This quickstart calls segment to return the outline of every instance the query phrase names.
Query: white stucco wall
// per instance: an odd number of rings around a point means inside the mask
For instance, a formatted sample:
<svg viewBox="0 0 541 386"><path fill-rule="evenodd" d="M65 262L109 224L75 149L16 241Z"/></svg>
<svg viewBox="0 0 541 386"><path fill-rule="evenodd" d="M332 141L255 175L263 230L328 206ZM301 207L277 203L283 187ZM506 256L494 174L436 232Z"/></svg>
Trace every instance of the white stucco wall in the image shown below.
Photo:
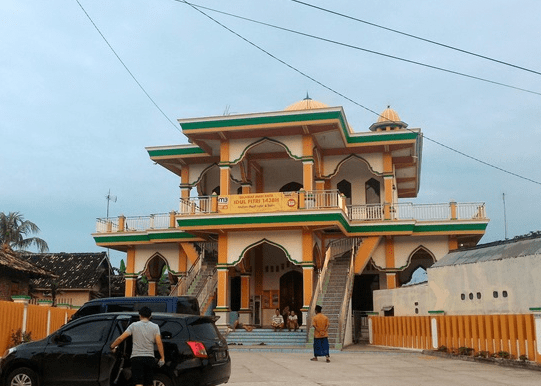
<svg viewBox="0 0 541 386"><path fill-rule="evenodd" d="M152 256L157 253L161 254L166 260L171 270L178 271L179 267L178 263L179 257L179 245L171 243L171 244L140 245L135 247L135 272L139 273L145 269L145 265Z"/></svg>
<svg viewBox="0 0 541 386"><path fill-rule="evenodd" d="M374 291L374 311L380 311L383 307L394 306L396 316L414 315L415 308L419 308L419 315L426 315L429 310L441 310L450 315L504 314L509 313L530 313L529 308L541 306L541 255L512 258L502 260L433 268L428 269L428 283L390 290L382 290ZM504 297L503 291L508 294ZM496 292L498 297L493 297Z"/></svg>
<svg viewBox="0 0 541 386"><path fill-rule="evenodd" d="M374 311L383 315L382 308L387 307L394 306L394 316L413 316L417 315L426 316L430 310L435 310L434 307L436 300L427 283L394 289L377 290L373 292ZM419 312L416 313L416 308Z"/></svg>
<svg viewBox="0 0 541 386"><path fill-rule="evenodd" d="M254 138L238 139L230 141L229 150L229 160L238 162L246 153L244 153L247 147L264 139L262 138ZM285 137L269 138L275 141L281 143L287 147L292 155L298 157L302 157L302 136L291 136L289 137ZM261 142L261 146L275 146L277 151L282 151L286 152L287 150L281 145L271 141ZM257 144L254 149L257 149Z"/></svg>
<svg viewBox="0 0 541 386"><path fill-rule="evenodd" d="M228 264L238 263L244 251L248 246L253 245L265 239L272 243L279 245L284 248L288 252L292 259L302 263L302 232L300 231L265 231L243 232L231 232L228 236Z"/></svg>
<svg viewBox="0 0 541 386"><path fill-rule="evenodd" d="M484 314L507 313L528 313L530 307L541 307L541 255L536 256L524 256L496 261L491 261L453 266L448 266L428 269L428 277L431 290L437 299L435 306L437 310L443 310L450 314ZM507 297L503 297L503 291L507 291ZM496 291L498 298L494 297ZM469 299L471 294L474 299ZM479 293L481 298L477 299ZM465 299L461 300L463 294Z"/></svg>

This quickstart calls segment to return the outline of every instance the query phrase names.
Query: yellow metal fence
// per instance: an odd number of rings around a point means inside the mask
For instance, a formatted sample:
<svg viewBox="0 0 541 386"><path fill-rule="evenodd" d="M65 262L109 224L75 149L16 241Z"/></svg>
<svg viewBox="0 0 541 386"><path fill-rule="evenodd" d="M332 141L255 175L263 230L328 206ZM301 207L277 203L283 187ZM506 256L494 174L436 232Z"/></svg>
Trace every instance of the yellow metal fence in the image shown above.
<svg viewBox="0 0 541 386"><path fill-rule="evenodd" d="M471 348L475 353L483 352L487 355L502 353L507 353L514 358L524 358L541 363L541 354L536 350L537 342L534 315L530 314L507 314L503 315L463 315L413 316L392 317L370 316L370 324L371 344L385 346L421 349L435 349L444 346L451 350L457 350L463 347Z"/></svg>
<svg viewBox="0 0 541 386"><path fill-rule="evenodd" d="M0 301L0 356L4 353L7 348L11 346L11 336L18 330L24 331L31 334L32 340L38 340L43 338L60 328L77 310L57 308L48 306L28 305L6 301Z"/></svg>

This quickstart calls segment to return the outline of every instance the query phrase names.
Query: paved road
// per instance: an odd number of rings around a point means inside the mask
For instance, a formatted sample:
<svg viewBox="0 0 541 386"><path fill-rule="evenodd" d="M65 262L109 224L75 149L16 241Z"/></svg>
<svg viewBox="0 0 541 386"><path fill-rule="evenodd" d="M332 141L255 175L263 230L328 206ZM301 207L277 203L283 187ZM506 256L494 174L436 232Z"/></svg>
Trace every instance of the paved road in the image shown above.
<svg viewBox="0 0 541 386"><path fill-rule="evenodd" d="M331 355L331 363L326 363L322 360L315 362L310 361L310 353L243 352L231 351L232 363L232 375L228 385L259 386L284 386L285 384L297 386L333 386L364 385L368 386L389 385L428 385L432 386L457 385L511 385L515 386L530 385L541 386L541 372L530 370L510 368L487 364L426 356L418 352L410 352L387 350L356 351L345 351Z"/></svg>

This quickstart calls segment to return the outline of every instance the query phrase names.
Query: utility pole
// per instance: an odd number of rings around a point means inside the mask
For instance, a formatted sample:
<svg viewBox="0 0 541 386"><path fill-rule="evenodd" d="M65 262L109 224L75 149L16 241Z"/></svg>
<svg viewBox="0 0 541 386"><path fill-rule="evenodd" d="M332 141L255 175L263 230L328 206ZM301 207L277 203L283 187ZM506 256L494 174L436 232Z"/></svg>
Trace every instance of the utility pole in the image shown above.
<svg viewBox="0 0 541 386"><path fill-rule="evenodd" d="M506 241L508 239L507 232L507 226L506 211L505 194L504 192L502 195L503 202L504 216L504 237Z"/></svg>
<svg viewBox="0 0 541 386"><path fill-rule="evenodd" d="M108 271L108 294L110 298L111 296L111 273L112 269L110 259L110 250L111 249L107 248ZM108 194L105 196L107 201L107 209L106 216L108 220L109 216L109 205L111 201L116 202L117 201L117 197L113 195L112 196L109 188Z"/></svg>

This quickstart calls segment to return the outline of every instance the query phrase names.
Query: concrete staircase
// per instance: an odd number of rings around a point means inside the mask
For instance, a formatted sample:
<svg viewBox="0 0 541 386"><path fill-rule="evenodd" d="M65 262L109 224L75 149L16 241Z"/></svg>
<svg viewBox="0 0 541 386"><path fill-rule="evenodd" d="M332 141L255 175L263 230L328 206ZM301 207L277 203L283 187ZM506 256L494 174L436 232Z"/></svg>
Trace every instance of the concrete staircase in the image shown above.
<svg viewBox="0 0 541 386"><path fill-rule="evenodd" d="M322 306L322 313L328 317L330 322L329 333L329 345L333 348L341 348L341 343L338 335L339 331L339 314L345 296L348 271L351 260L351 251L336 257L329 262L328 273L329 277L328 281L324 284L322 294L316 303Z"/></svg>
<svg viewBox="0 0 541 386"><path fill-rule="evenodd" d="M217 257L207 256L202 263L201 268L199 272L191 284L187 291L187 295L195 296L200 293L201 290L205 285L209 277L213 276L217 263Z"/></svg>
<svg viewBox="0 0 541 386"><path fill-rule="evenodd" d="M250 332L238 328L235 332L223 333L227 341L230 348L234 348L236 346L262 346L285 347L290 347L305 348L306 344L306 331L304 328L296 331L297 332L292 331L290 332L285 329L281 331L273 331L273 329L255 329Z"/></svg>

